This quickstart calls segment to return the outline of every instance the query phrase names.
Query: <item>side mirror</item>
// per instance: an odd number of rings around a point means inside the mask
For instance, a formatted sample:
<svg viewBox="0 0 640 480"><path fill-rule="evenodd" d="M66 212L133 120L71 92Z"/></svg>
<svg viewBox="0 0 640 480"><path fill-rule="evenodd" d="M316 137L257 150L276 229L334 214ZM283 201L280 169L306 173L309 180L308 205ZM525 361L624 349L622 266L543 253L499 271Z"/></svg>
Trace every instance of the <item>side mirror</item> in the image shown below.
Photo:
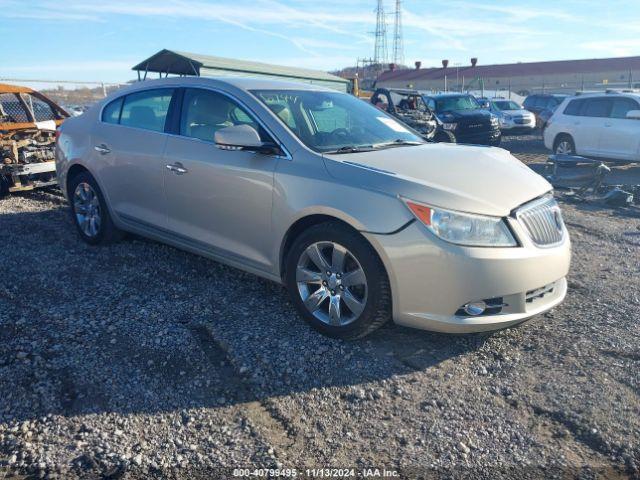
<svg viewBox="0 0 640 480"><path fill-rule="evenodd" d="M626 117L628 119L636 119L636 120L640 119L640 110L631 110L627 112Z"/></svg>
<svg viewBox="0 0 640 480"><path fill-rule="evenodd" d="M214 140L218 148L226 150L241 150L254 151L265 154L274 154L279 152L278 146L274 144L261 141L258 132L254 128L249 125L235 125L223 128L215 132L214 136Z"/></svg>

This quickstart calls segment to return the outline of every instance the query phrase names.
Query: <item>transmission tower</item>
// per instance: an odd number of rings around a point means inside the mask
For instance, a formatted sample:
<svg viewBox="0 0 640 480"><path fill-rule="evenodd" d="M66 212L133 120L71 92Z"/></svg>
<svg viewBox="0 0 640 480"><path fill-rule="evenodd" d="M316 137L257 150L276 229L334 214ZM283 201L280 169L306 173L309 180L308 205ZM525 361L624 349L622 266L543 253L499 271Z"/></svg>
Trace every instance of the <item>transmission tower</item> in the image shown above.
<svg viewBox="0 0 640 480"><path fill-rule="evenodd" d="M404 65L404 49L403 42L402 19L402 0L396 0L395 7L395 20L394 27L393 50L393 61L397 66Z"/></svg>
<svg viewBox="0 0 640 480"><path fill-rule="evenodd" d="M375 43L374 50L374 62L381 66L386 65L388 61L387 43L386 20L384 10L384 5L383 0L377 0L376 17Z"/></svg>

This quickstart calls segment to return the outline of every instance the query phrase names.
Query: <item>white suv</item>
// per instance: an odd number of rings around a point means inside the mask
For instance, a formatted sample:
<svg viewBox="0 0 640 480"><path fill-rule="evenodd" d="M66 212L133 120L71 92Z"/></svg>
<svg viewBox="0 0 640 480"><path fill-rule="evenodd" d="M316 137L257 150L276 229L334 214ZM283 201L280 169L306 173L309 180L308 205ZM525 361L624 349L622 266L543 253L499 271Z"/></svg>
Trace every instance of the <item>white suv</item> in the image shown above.
<svg viewBox="0 0 640 480"><path fill-rule="evenodd" d="M574 154L626 161L640 161L640 94L630 93L598 93L596 94L585 94L565 99L552 116L544 132L544 142L546 147L559 154Z"/></svg>

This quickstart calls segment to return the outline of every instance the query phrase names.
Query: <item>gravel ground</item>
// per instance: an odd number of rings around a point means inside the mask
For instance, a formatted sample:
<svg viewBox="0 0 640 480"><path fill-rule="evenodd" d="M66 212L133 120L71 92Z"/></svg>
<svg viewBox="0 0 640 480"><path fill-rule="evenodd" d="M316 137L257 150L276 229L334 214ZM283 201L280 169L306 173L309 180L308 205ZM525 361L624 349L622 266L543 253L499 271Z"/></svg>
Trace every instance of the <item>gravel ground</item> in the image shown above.
<svg viewBox="0 0 640 480"><path fill-rule="evenodd" d="M231 478L231 472L223 467L371 467L399 469L405 478L469 478L640 478L640 214L638 209L610 210L580 205L564 205L565 217L572 236L574 256L567 300L556 309L517 328L489 334L451 336L387 326L363 340L347 343L326 338L310 330L297 316L282 287L238 270L150 241L132 237L110 247L87 247L76 235L62 197L40 191L0 200L0 241L3 246L0 293L0 477L95 478ZM523 150L540 148L539 141L523 139ZM545 155L521 150L518 155Z"/></svg>

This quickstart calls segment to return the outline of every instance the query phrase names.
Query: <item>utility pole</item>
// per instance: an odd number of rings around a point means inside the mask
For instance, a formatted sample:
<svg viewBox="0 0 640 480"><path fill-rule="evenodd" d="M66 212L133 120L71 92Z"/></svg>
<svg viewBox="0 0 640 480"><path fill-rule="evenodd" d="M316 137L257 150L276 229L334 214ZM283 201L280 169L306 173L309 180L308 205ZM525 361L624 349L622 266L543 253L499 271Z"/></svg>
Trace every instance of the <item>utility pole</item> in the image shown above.
<svg viewBox="0 0 640 480"><path fill-rule="evenodd" d="M394 39L393 40L393 61L397 66L404 65L404 47L403 40L402 17L402 0L396 0L395 7Z"/></svg>
<svg viewBox="0 0 640 480"><path fill-rule="evenodd" d="M376 15L375 45L374 48L374 62L380 71L384 70L388 61L387 42L386 21L383 0L377 0Z"/></svg>

